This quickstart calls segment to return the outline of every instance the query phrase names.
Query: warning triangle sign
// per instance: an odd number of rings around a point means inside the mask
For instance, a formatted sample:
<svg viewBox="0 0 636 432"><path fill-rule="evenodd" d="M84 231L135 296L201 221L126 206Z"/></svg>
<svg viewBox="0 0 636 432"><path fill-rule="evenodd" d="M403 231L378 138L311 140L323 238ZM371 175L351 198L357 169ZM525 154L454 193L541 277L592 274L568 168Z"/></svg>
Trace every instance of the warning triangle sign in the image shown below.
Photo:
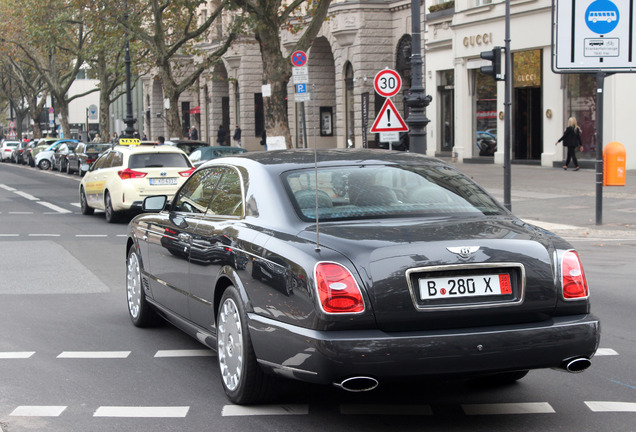
<svg viewBox="0 0 636 432"><path fill-rule="evenodd" d="M370 132L374 133L385 132L404 132L410 130L406 124L390 99L387 98L372 126Z"/></svg>

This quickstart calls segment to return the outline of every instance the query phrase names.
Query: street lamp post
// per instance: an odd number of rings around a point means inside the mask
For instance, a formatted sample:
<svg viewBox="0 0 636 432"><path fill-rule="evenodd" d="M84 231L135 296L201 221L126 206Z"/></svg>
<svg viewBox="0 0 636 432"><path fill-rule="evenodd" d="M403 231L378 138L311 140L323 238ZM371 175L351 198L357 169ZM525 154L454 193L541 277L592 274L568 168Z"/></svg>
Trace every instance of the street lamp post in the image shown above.
<svg viewBox="0 0 636 432"><path fill-rule="evenodd" d="M129 46L129 31L126 29L125 58L126 96L126 117L124 120L126 127L124 133L124 137L128 138L132 138L135 132L134 125L137 120L133 116L133 112L131 92L131 75L130 66L131 62ZM128 13L127 11L124 17L126 22L128 22ZM127 1L125 7L127 8Z"/></svg>
<svg viewBox="0 0 636 432"><path fill-rule="evenodd" d="M424 129L430 120L425 116L425 109L433 98L429 95L425 95L425 91L422 84L422 70L421 41L421 27L420 20L422 0L411 0L412 41L411 68L411 87L409 93L405 98L405 103L410 109L406 122L409 127L410 152L425 154L427 149Z"/></svg>

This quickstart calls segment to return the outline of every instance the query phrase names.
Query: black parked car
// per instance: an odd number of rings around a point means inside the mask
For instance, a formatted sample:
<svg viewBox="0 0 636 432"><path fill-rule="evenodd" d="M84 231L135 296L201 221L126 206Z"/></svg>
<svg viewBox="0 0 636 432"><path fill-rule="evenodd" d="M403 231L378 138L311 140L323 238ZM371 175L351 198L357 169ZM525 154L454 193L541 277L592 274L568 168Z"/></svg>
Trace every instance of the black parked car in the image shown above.
<svg viewBox="0 0 636 432"><path fill-rule="evenodd" d="M85 171L82 167L90 166L97 158L102 153L112 147L112 143L79 143L72 152L67 155L66 173L71 174L76 172L83 176Z"/></svg>
<svg viewBox="0 0 636 432"><path fill-rule="evenodd" d="M576 373L587 368L601 338L598 319L590 314L589 292L579 255L567 241L516 218L470 179L442 161L410 153L352 149L317 151L317 170L313 151L293 150L249 153L210 161L195 171L169 204L164 195L145 198L145 213L131 220L126 248L128 311L135 326L152 325L159 315L216 351L225 392L234 403L254 403L262 400L273 388L276 375L336 386L352 391L370 390L384 381L435 376L487 377L495 383L521 379L530 369L559 367Z"/></svg>
<svg viewBox="0 0 636 432"><path fill-rule="evenodd" d="M68 156L73 153L76 147L80 143L72 141L68 141L61 144L55 151L52 156L51 161L51 170L58 170L61 172L68 171L69 167Z"/></svg>

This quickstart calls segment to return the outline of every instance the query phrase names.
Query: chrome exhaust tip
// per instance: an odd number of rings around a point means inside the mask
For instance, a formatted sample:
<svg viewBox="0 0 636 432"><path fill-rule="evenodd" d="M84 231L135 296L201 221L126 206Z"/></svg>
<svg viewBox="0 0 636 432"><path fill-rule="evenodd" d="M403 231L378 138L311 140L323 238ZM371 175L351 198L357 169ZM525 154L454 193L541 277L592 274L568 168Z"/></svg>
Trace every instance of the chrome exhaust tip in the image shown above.
<svg viewBox="0 0 636 432"><path fill-rule="evenodd" d="M562 368L571 373L579 373L584 371L591 366L591 360L587 358L583 357L579 357L564 361Z"/></svg>
<svg viewBox="0 0 636 432"><path fill-rule="evenodd" d="M375 378L363 376L357 376L348 378L338 383L334 383L334 387L335 386L349 392L364 392L373 390L380 384Z"/></svg>

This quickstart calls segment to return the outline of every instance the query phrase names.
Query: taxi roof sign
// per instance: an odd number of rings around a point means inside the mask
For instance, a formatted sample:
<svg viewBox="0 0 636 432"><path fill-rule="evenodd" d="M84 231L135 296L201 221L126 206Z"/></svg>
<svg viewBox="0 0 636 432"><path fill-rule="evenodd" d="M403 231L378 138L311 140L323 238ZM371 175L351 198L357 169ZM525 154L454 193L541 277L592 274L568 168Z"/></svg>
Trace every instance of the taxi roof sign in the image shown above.
<svg viewBox="0 0 636 432"><path fill-rule="evenodd" d="M121 145L140 145L140 139L136 138L120 138L118 144Z"/></svg>

